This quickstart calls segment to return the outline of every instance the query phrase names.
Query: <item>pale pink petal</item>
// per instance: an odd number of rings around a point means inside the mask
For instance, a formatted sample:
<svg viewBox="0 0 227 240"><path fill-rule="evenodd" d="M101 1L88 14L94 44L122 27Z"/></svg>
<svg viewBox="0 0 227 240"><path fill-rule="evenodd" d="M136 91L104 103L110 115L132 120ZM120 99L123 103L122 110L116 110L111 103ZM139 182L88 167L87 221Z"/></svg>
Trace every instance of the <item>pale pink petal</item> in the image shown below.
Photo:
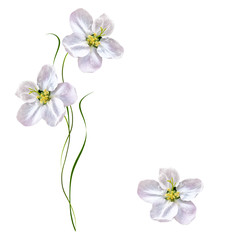
<svg viewBox="0 0 227 240"><path fill-rule="evenodd" d="M89 53L90 49L90 48L87 42L85 37L80 34L76 33L74 33L70 35L65 37L62 42L62 43L66 50L71 56L76 57L83 57L87 55Z"/></svg>
<svg viewBox="0 0 227 240"><path fill-rule="evenodd" d="M98 54L102 57L107 58L111 58L109 59L115 58L119 58L123 55L124 51L123 47L116 41L114 39L110 38L102 38L100 42L100 44L97 49Z"/></svg>
<svg viewBox="0 0 227 240"><path fill-rule="evenodd" d="M64 104L64 106L69 106L75 103L78 97L77 96L76 90L71 84L67 83L59 83L57 87L51 94L51 96L59 98Z"/></svg>
<svg viewBox="0 0 227 240"><path fill-rule="evenodd" d="M18 121L25 126L31 126L37 123L42 117L42 106L36 101L37 102L30 103L26 103L22 105L18 112L17 117Z"/></svg>
<svg viewBox="0 0 227 240"><path fill-rule="evenodd" d="M16 97L17 96L22 99L22 100L26 102L31 102L29 103L36 101L36 98L38 94L34 92L32 93L30 93L30 91L31 89L36 90L38 90L36 84L30 81L25 81L21 83L16 93Z"/></svg>
<svg viewBox="0 0 227 240"><path fill-rule="evenodd" d="M171 168L162 168L161 170L160 168L159 174L159 178L160 186L164 189L172 188L172 185L168 182L166 181L169 180L173 179L173 183L176 183L175 187L176 186L177 186L179 182L179 176L176 170Z"/></svg>
<svg viewBox="0 0 227 240"><path fill-rule="evenodd" d="M40 90L45 90L45 89L49 91L53 91L57 86L58 82L57 76L55 72L54 67L50 65L44 65L41 70L38 76L37 81L38 86Z"/></svg>
<svg viewBox="0 0 227 240"><path fill-rule="evenodd" d="M196 208L194 204L190 201L186 202L179 200L177 201L178 207L178 212L175 218L179 223L184 224L188 224L195 218L196 214Z"/></svg>
<svg viewBox="0 0 227 240"><path fill-rule="evenodd" d="M100 27L104 28L103 29L107 28L106 29L104 33L107 37L108 36L113 32L114 26L113 22L110 20L106 14L102 14L99 18L95 20L93 25L92 28L93 32L97 33L97 35L99 35L101 31Z"/></svg>
<svg viewBox="0 0 227 240"><path fill-rule="evenodd" d="M154 203L153 204L151 212L150 210L150 215L152 219L162 222L170 221L171 220L176 216L178 211L178 207L176 203L174 202L168 201L163 198L163 199L160 200Z"/></svg>
<svg viewBox="0 0 227 240"><path fill-rule="evenodd" d="M196 179L187 179L181 182L180 182L177 188L177 189L180 193L180 198L184 201L189 201L196 197L199 192L203 189L203 185L201 181L202 180Z"/></svg>
<svg viewBox="0 0 227 240"><path fill-rule="evenodd" d="M153 203L161 198L163 198L164 192L164 190L160 188L160 187L159 183L153 180L144 180L139 183L137 192L140 198L147 202Z"/></svg>
<svg viewBox="0 0 227 240"><path fill-rule="evenodd" d="M44 120L45 120L48 125L52 126L56 126L63 118L65 114L65 108L63 103L60 99L56 98L52 98L47 104L43 105L43 116L42 116Z"/></svg>
<svg viewBox="0 0 227 240"><path fill-rule="evenodd" d="M83 72L90 73L94 72L100 68L102 64L102 58L98 55L97 51L93 46L90 50L89 54L84 57L80 58L78 58L78 65L81 71Z"/></svg>
<svg viewBox="0 0 227 240"><path fill-rule="evenodd" d="M90 34L91 34L91 30L93 22L93 20L90 14L85 10L81 8L73 12L70 16L70 24L73 31L74 32L84 35L85 37Z"/></svg>

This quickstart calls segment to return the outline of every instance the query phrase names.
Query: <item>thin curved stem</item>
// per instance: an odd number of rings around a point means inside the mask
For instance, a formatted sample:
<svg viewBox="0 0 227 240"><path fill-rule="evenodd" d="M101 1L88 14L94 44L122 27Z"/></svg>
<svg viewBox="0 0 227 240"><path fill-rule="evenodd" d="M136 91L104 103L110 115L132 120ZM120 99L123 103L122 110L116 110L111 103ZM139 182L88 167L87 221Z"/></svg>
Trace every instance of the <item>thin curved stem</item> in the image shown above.
<svg viewBox="0 0 227 240"><path fill-rule="evenodd" d="M66 150L65 157L62 167L61 176L61 186L64 194L69 204L70 208L70 212L74 213L73 214L73 217L71 213L70 217L71 215L71 221L74 229L76 232L76 226L75 228L76 220L75 213L72 206L70 201L65 191L63 181L63 176L64 168L66 161L70 144L71 134L71 133L73 126L73 114L71 106L70 105L71 111L72 123L70 128L70 120L68 108L67 107L67 111L68 121L66 117L65 118L67 124L68 130L68 138L67 136L68 142Z"/></svg>
<svg viewBox="0 0 227 240"><path fill-rule="evenodd" d="M69 138L69 134L68 134L62 149L60 160L60 165L62 168L62 161L64 150ZM70 130L70 134L72 132L73 124L73 119L72 122ZM72 116L72 120L73 118L73 111L71 105L70 107ZM67 123L67 126L69 124L67 119L65 116L65 119ZM67 115L68 113L68 106L67 108Z"/></svg>
<svg viewBox="0 0 227 240"><path fill-rule="evenodd" d="M62 167L62 159L64 150L69 138L69 135L68 135L63 146L60 159L60 164ZM67 53L64 58L63 60L62 67L61 75L62 77L62 81L64 84L64 66L66 58L68 54L69 53ZM69 122L69 111L67 106L66 110L67 108L68 120ZM71 129L70 134L72 130L72 126ZM71 110L72 112L72 107Z"/></svg>
<svg viewBox="0 0 227 240"><path fill-rule="evenodd" d="M76 220L75 213L72 206L70 201L67 195L64 187L63 178L64 169L66 162L68 154L70 143L71 138L71 134L73 127L73 111L71 106L69 107L66 107L67 113L67 118L65 117L66 122L68 129L68 134L62 149L60 162L61 162L62 165L62 160L63 154L67 143L67 145L64 161L62 166L61 175L61 186L64 194L69 204L70 208L70 215L72 224L75 231L76 231L76 226L75 228ZM68 52L63 59L62 68L62 81L64 84L64 66L66 58L68 54ZM69 109L70 107L71 113L71 122L70 120L70 116ZM72 215L73 212L73 217Z"/></svg>
<svg viewBox="0 0 227 240"><path fill-rule="evenodd" d="M87 137L87 127L86 123L82 110L81 106L82 102L86 97L92 93L92 92L86 95L80 100L79 105L80 114L81 114L85 127L85 136L83 144L81 149L73 165L70 176L69 191L69 201L71 204L71 191L72 179L74 172L76 166L84 149L86 143ZM70 207L70 215L72 219L72 211Z"/></svg>
<svg viewBox="0 0 227 240"><path fill-rule="evenodd" d="M60 43L61 43L60 39L56 34L52 33L49 33L47 34L51 35L55 36L58 40L58 46L54 57L53 64L54 66L55 60L56 58L60 47Z"/></svg>
<svg viewBox="0 0 227 240"><path fill-rule="evenodd" d="M64 82L64 66L66 58L68 54L69 53L67 53L64 58L62 65L62 82Z"/></svg>

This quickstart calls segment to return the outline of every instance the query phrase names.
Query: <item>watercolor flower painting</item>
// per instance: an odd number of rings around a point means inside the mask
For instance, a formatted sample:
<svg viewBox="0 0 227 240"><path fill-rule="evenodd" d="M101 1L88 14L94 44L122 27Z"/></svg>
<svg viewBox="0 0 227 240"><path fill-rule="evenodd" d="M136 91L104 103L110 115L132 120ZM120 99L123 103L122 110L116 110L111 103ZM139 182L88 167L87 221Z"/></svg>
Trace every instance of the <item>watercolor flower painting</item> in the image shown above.
<svg viewBox="0 0 227 240"><path fill-rule="evenodd" d="M73 31L72 35L66 36L63 40L63 44L67 52L72 56L78 58L78 65L81 71L86 72L94 72L100 68L102 64L102 58L106 58L111 59L118 58L122 56L124 51L123 47L116 41L108 36L113 32L114 26L113 22L104 14L97 19L93 22L92 16L84 9L78 9L70 15L70 24Z"/></svg>
<svg viewBox="0 0 227 240"><path fill-rule="evenodd" d="M179 183L179 175L175 169L169 168L161 168L159 172L159 182L152 180L145 180L140 182L138 186L138 194L140 198L147 202L152 203L153 206L150 212L150 217L155 220L162 222L166 222L171 221L174 217L176 221L182 224L188 224L195 218L196 214L196 207L191 200L196 197L198 193L202 191L203 185L200 179L187 179Z"/></svg>
<svg viewBox="0 0 227 240"><path fill-rule="evenodd" d="M76 89L70 84L64 81L64 68L66 57L69 55L78 59L78 65L80 70L85 73L92 73L98 70L102 65L102 58L113 59L119 58L123 55L124 51L123 47L115 40L109 37L113 31L114 25L112 21L108 18L106 14L102 14L99 18L93 21L92 16L85 10L81 8L71 13L70 18L70 23L73 33L63 38L62 43L56 34L52 33L58 40L58 47L53 61L53 65L44 65L39 72L37 79L37 84L31 81L23 81L16 92L16 96L20 98L25 102L20 108L17 114L17 119L23 126L32 126L37 123L42 119L51 127L57 126L64 118L67 126L67 134L61 152L60 162L61 168L61 184L62 190L67 201L67 209L69 206L69 212L73 228L76 232L76 218L72 203L72 181L74 172L85 146L87 139L87 127L84 115L81 106L82 101L91 93L86 94L80 100L78 105L81 117L84 123L85 133L84 139L80 149L72 164L68 183L66 189L64 179L64 171L71 141L71 136L74 124L74 114L71 106L78 100ZM196 207L192 201L203 189L203 184L200 179L187 179L180 182L179 174L174 168L161 168L159 172L159 181L151 180L144 180L139 183L137 193L141 199L152 204L152 208L150 212L150 217L154 220L161 222L167 222L174 219L181 224L187 225L192 222L196 215ZM66 51L61 70L62 83L58 83L58 78L54 66L55 60L59 50L61 43Z"/></svg>
<svg viewBox="0 0 227 240"><path fill-rule="evenodd" d="M68 204L71 221L74 230L76 231L76 216L72 204L72 183L74 172L85 146L87 138L87 128L85 119L81 105L84 99L93 92L88 93L81 98L78 105L80 114L84 124L85 130L85 134L82 146L72 165L68 183L67 192L64 181L64 171L71 141L71 136L74 124L74 115L72 105L78 100L76 89L70 84L64 81L64 71L65 61L68 54L78 58L79 68L84 72L93 72L100 68L102 64L102 57L109 58L116 58L121 57L124 51L121 45L111 38L103 36L109 36L113 30L113 23L105 14L101 15L94 23L92 17L83 9L78 9L70 15L70 23L74 33L64 38L62 42L67 52L62 62L61 73L62 83L58 83L58 79L54 68L54 64L60 48L61 42L60 38L55 33L49 33L57 38L58 44L56 52L54 56L53 65L44 65L38 75L37 84L30 81L25 81L21 83L15 94L25 102L20 108L17 114L17 120L25 126L31 126L37 123L42 119L45 120L48 125L53 127L58 125L64 118L67 126L67 135L62 148L60 157L61 173L61 187Z"/></svg>

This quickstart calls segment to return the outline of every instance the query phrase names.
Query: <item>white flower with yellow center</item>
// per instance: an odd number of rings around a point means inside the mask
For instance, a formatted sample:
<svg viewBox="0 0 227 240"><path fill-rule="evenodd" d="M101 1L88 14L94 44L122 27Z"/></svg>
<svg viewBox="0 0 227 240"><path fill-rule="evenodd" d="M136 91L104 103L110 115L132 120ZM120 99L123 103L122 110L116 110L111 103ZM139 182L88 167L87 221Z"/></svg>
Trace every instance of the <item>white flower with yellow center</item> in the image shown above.
<svg viewBox="0 0 227 240"><path fill-rule="evenodd" d="M66 110L65 106L69 106L76 102L77 98L77 94L74 87L68 83L62 83L58 84L58 79L53 66L48 65L44 65L41 70L38 76L37 81L37 86L34 82L28 81L22 82L17 91L16 94L18 97L25 101L25 102L18 111L17 118L19 122L26 126L30 126L36 124L40 119L44 119L48 125L52 126L56 126L63 118L65 114Z"/></svg>
<svg viewBox="0 0 227 240"><path fill-rule="evenodd" d="M171 221L174 217L180 224L188 224L195 218L196 214L196 206L190 201L202 190L203 186L201 180L197 179L187 179L179 183L179 175L175 169L166 169L162 168L164 169L160 169L159 176L159 182L152 180L145 180L140 182L138 188L138 195L145 201L152 203L153 205L150 215L152 219L162 222Z"/></svg>
<svg viewBox="0 0 227 240"><path fill-rule="evenodd" d="M102 63L102 58L107 58L112 59L121 57L124 51L123 47L119 43L113 39L108 37L112 33L114 26L112 21L104 14L94 21L89 13L83 9L78 9L70 15L70 24L73 31L72 35L66 36L63 40L63 44L66 50L70 55L74 57L78 57L78 64L81 71L86 72L93 72L97 70L101 67Z"/></svg>

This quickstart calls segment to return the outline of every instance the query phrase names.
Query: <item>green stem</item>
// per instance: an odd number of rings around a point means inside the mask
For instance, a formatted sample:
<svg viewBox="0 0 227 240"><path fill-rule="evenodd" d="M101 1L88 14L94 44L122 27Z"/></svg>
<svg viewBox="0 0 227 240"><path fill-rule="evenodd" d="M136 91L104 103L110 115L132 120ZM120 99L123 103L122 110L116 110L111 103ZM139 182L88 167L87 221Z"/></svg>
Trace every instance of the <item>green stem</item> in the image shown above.
<svg viewBox="0 0 227 240"><path fill-rule="evenodd" d="M69 134L66 139L62 149L60 161L60 165L62 166L62 159L64 150L69 138ZM69 53L67 53L64 58L63 60L62 67L62 71L61 73L62 77L62 81L64 84L64 66L66 58L68 54ZM67 106L66 110L67 109L68 120L69 122L69 111ZM72 130L72 126L71 129L70 134ZM67 121L67 120L65 117L66 121ZM72 112L72 107L71 110ZM68 122L66 123L69 124Z"/></svg>
<svg viewBox="0 0 227 240"><path fill-rule="evenodd" d="M71 121L72 123L70 128L70 122L69 111L67 107L67 111L68 121L66 117L65 118L67 124L68 130L68 138L67 136L68 142L66 150L65 157L62 167L61 176L61 186L64 194L69 204L70 208L70 213L72 212L73 214L74 215L70 214L71 218L71 221L74 229L76 232L76 228L75 226L76 220L75 213L72 206L70 201L65 191L63 181L63 176L64 168L66 161L70 144L71 134L71 133L73 126L73 112L71 107L70 105L71 113ZM65 145L64 146L65 148Z"/></svg>
<svg viewBox="0 0 227 240"><path fill-rule="evenodd" d="M69 138L69 134L68 134L62 149L60 161L60 166L62 166L62 161L64 150ZM70 134L72 132L73 124L73 120L72 122L70 130ZM72 117L73 119L73 111L71 106L70 106ZM65 116L65 119L68 126L69 124L67 118ZM68 106L67 108L67 115L68 113Z"/></svg>
<svg viewBox="0 0 227 240"><path fill-rule="evenodd" d="M75 231L76 231L76 226L75 228L76 220L75 213L72 206L70 201L67 195L64 187L63 178L64 169L66 162L68 154L70 143L71 138L71 134L73 127L73 111L71 106L70 105L71 115L71 127L70 124L70 120L69 107L66 107L68 120L65 116L65 118L68 129L68 134L62 149L60 162L61 162L62 165L62 160L63 154L67 143L67 145L64 161L62 166L61 175L61 186L64 194L69 204L70 208L70 215L72 224ZM64 66L66 58L68 54L69 53L67 53L64 58L62 65L62 81L64 84ZM72 215L73 212L73 217Z"/></svg>
<svg viewBox="0 0 227 240"><path fill-rule="evenodd" d="M71 191L72 179L74 171L79 159L80 159L80 157L84 149L86 143L87 137L87 128L85 119L81 108L81 104L84 99L89 95L92 93L92 92L86 95L80 100L79 105L80 114L81 114L85 127L85 137L84 142L80 151L73 165L70 176L69 191L69 201L71 204ZM70 215L72 219L72 211L70 206Z"/></svg>
<svg viewBox="0 0 227 240"><path fill-rule="evenodd" d="M64 84L64 66L66 58L68 54L69 53L67 53L64 58L62 66L62 81Z"/></svg>
<svg viewBox="0 0 227 240"><path fill-rule="evenodd" d="M54 57L53 64L54 66L55 60L56 59L60 46L60 41L61 43L60 39L56 34L52 33L49 33L47 34L55 36L58 40L58 46Z"/></svg>

